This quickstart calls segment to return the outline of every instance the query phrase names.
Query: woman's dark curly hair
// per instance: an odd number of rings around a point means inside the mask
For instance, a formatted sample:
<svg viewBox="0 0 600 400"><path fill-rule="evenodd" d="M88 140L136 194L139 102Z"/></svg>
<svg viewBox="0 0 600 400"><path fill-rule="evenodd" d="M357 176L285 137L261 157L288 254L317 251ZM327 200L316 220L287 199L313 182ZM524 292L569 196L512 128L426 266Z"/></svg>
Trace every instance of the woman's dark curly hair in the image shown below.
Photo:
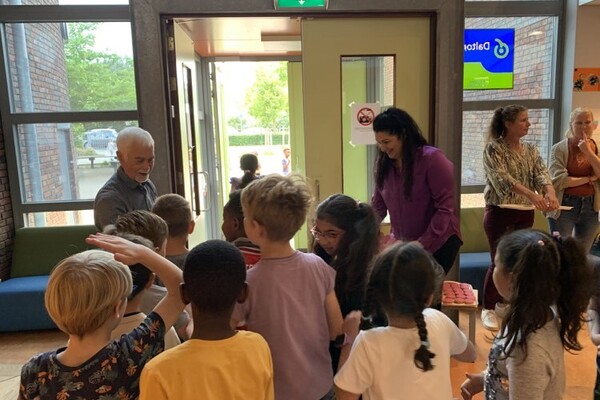
<svg viewBox="0 0 600 400"><path fill-rule="evenodd" d="M412 190L414 176L413 169L415 154L417 150L427 144L427 142L417 124L411 116L405 111L397 108L391 107L376 116L373 122L373 129L375 133L381 132L396 136L402 141L402 164L401 169L404 176L404 198L410 198ZM375 163L375 179L377 187L382 187L384 178L393 167L393 161L389 158L387 154L379 149L377 155Z"/></svg>

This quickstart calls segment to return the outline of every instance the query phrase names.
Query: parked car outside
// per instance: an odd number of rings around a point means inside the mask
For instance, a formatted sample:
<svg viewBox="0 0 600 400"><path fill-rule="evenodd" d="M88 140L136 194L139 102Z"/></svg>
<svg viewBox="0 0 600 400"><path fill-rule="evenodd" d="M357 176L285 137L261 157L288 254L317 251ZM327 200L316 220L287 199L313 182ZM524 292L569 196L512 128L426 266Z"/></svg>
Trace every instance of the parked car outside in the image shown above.
<svg viewBox="0 0 600 400"><path fill-rule="evenodd" d="M94 129L84 133L84 140L83 144L84 148L91 148L95 150L108 150L109 144L111 142L114 144L116 141L117 135L117 131L114 129Z"/></svg>

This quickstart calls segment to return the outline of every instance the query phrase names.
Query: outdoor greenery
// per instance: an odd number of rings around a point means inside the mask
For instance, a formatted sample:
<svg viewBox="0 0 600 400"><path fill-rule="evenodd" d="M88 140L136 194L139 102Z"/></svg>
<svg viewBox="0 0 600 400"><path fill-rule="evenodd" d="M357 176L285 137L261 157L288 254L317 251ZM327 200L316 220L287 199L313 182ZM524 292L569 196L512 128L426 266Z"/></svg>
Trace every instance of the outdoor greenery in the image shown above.
<svg viewBox="0 0 600 400"><path fill-rule="evenodd" d="M69 84L69 90L71 109L79 111L122 110L131 110L136 109L136 94L133 63L133 58L95 50L95 31L98 27L98 23L69 23L68 28L68 38L65 42L65 54ZM83 145L83 133L89 130L97 128L112 128L118 131L127 125L125 121L118 121L108 127L106 122L73 123L70 127L78 148Z"/></svg>
<svg viewBox="0 0 600 400"><path fill-rule="evenodd" d="M255 82L246 95L246 103L248 107L248 112L256 121L259 126L267 129L274 133L279 130L289 130L287 79L287 63L281 62L276 64L275 68L262 67L257 70Z"/></svg>
<svg viewBox="0 0 600 400"><path fill-rule="evenodd" d="M261 146L266 144L265 135L258 134L256 135L229 135L229 146ZM278 133L270 135L272 145L285 145L284 139L288 136L285 134Z"/></svg>

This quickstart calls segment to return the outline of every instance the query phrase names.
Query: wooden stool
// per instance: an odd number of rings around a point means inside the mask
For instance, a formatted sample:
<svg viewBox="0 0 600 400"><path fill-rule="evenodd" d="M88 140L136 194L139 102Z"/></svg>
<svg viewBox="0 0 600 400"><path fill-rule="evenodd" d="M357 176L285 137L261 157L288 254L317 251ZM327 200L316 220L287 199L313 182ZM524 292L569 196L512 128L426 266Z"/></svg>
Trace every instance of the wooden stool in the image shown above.
<svg viewBox="0 0 600 400"><path fill-rule="evenodd" d="M475 345L476 338L475 334L476 328L476 320L478 313L478 304L477 300L478 296L478 290L472 289L471 285L468 285L474 296L474 301L471 303L461 303L449 302L445 301L443 293L442 296L442 311L447 310L451 310L466 311L469 316L469 333L468 331L469 340ZM444 281L444 287L455 284L461 284L458 282Z"/></svg>

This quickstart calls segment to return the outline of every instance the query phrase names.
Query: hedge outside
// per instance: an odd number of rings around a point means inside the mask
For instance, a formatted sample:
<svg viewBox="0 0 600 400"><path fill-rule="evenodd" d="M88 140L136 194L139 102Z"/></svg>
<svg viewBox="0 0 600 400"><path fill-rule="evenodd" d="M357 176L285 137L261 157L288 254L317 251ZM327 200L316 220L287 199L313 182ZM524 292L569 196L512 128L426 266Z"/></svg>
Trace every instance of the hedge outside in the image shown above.
<svg viewBox="0 0 600 400"><path fill-rule="evenodd" d="M260 146L265 145L265 135L261 134L255 135L231 135L228 137L230 146ZM272 134L272 145L284 145L283 137L288 135L278 134Z"/></svg>

